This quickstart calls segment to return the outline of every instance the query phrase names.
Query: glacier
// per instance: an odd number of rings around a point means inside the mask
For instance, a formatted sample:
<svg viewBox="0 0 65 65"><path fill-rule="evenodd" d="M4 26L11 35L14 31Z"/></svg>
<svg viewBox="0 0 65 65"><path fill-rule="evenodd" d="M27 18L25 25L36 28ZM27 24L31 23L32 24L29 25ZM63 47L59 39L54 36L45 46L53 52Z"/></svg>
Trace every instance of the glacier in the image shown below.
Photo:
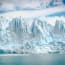
<svg viewBox="0 0 65 65"><path fill-rule="evenodd" d="M10 1L6 0L7 1L4 0L2 1L0 1L0 13L2 13L14 11L19 11L23 10L21 11L25 10L23 11L28 10L34 10L32 11L36 10L40 10L50 8L52 8L65 5L65 1L63 0L10 0L12 1L8 0Z"/></svg>
<svg viewBox="0 0 65 65"><path fill-rule="evenodd" d="M22 18L21 16L19 17L11 18L11 19L7 17L1 16L0 17L0 53L5 53L5 54L9 53L7 54L11 53L10 54L14 53L19 54L47 54L45 53L50 54L61 54L65 53L65 23L63 19L64 19L63 17L61 21L61 17L58 17L55 21L54 25L53 25L49 23L48 22L47 18L40 17L34 18ZM50 19L51 23L52 21L52 16Z"/></svg>

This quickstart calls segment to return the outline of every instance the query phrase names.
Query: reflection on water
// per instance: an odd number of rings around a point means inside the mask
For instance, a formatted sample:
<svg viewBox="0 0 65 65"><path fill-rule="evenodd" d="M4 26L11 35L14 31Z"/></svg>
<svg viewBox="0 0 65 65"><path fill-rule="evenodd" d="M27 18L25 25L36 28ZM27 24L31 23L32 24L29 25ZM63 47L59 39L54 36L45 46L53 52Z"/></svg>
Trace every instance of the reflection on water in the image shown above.
<svg viewBox="0 0 65 65"><path fill-rule="evenodd" d="M63 55L42 55L44 56L40 55L42 56L38 55L32 55L26 56L18 55L20 56L15 55L7 56L2 55L1 57L0 55L0 65L65 65L65 56Z"/></svg>

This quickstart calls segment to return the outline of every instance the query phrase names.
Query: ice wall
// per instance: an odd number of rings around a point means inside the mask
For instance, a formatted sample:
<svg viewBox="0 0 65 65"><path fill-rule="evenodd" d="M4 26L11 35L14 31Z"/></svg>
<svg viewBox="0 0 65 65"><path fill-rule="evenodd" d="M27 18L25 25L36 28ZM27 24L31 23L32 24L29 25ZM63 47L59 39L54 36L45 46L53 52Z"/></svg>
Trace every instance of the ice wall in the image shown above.
<svg viewBox="0 0 65 65"><path fill-rule="evenodd" d="M21 18L21 15L20 17L16 17L11 19L10 18L1 16L0 19L0 47L1 53L15 53L30 54L35 54L39 53L37 54L44 53L65 53L65 21L63 16L63 18L61 17L54 18L55 22L54 20L54 25L50 24L50 20L52 23L52 20L53 22L52 17L48 19L46 18L38 17L40 18L31 18L33 19L27 18Z"/></svg>

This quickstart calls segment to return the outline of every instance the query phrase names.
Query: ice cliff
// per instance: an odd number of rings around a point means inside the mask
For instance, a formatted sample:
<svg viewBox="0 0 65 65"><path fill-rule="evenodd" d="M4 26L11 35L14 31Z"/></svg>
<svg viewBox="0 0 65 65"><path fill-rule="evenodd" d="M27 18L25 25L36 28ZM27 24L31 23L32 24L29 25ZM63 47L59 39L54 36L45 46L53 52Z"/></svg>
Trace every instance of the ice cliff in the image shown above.
<svg viewBox="0 0 65 65"><path fill-rule="evenodd" d="M56 53L65 53L65 25L64 21L60 20L57 19L55 22L54 26L50 24L44 19L38 18L26 19L19 17L17 17L10 19L6 17L2 17L1 15L0 20L0 52L3 53L14 53L29 54L34 54L49 53L53 54ZM52 22L51 18L50 21Z"/></svg>

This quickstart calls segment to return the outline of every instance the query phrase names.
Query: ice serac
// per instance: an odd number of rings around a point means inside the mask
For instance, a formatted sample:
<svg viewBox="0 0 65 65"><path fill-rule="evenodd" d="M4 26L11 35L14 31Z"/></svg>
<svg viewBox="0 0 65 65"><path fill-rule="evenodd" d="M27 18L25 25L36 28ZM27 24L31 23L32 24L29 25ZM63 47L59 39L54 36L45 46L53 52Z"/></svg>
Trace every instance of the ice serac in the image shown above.
<svg viewBox="0 0 65 65"><path fill-rule="evenodd" d="M55 25L54 28L53 32L56 39L57 38L59 39L57 41L62 39L63 41L65 38L65 23L61 20L62 21L57 20Z"/></svg>

